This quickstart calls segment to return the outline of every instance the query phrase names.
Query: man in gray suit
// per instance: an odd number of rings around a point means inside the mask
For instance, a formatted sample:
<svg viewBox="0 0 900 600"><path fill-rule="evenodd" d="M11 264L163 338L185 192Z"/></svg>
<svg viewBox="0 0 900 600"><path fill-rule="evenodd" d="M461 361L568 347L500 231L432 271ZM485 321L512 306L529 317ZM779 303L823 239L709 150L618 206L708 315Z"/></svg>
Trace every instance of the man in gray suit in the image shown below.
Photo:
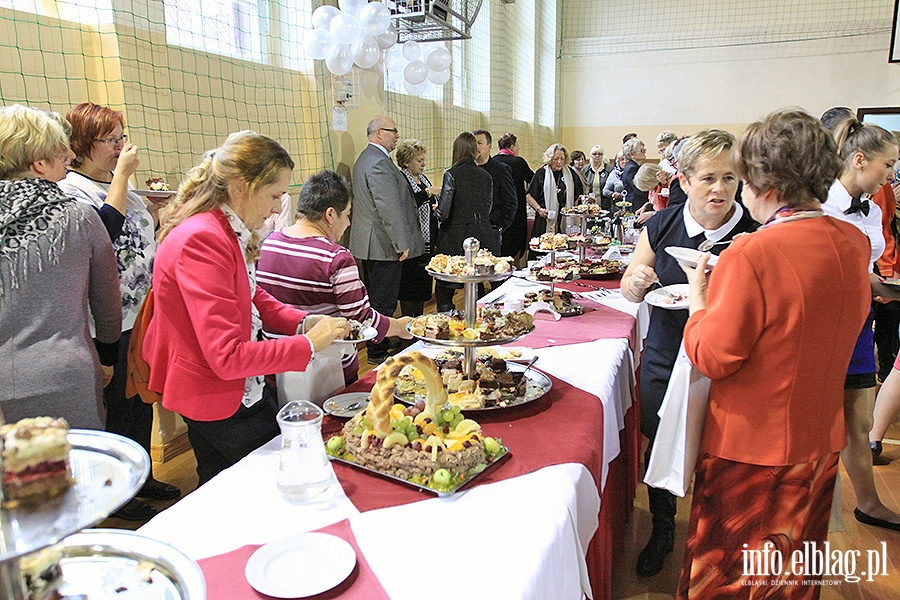
<svg viewBox="0 0 900 600"><path fill-rule="evenodd" d="M422 255L425 251L425 244L418 221L416 204L408 183L390 158L399 138L397 126L393 119L385 116L377 116L370 121L367 128L368 144L356 161L352 174L353 204L349 243L350 252L361 261L371 304L376 311L387 316L393 315L398 299L403 260ZM369 364L378 364L386 358L390 343L387 338L379 344L367 343Z"/></svg>

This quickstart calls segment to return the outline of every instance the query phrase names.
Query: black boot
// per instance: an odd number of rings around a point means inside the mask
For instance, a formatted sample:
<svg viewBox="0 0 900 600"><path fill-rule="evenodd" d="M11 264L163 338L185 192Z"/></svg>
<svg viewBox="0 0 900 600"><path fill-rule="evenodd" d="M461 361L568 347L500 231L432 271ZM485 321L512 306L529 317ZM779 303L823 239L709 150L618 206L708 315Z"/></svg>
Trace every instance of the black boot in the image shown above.
<svg viewBox="0 0 900 600"><path fill-rule="evenodd" d="M655 575L661 571L664 565L665 557L673 551L675 532L671 529L660 529L654 528L648 542L637 558L636 571L639 576L646 577Z"/></svg>
<svg viewBox="0 0 900 600"><path fill-rule="evenodd" d="M874 442L870 442L871 451L872 453L873 465L877 466L881 466L890 464L890 460L886 458L881 456L883 449L882 441L876 441Z"/></svg>

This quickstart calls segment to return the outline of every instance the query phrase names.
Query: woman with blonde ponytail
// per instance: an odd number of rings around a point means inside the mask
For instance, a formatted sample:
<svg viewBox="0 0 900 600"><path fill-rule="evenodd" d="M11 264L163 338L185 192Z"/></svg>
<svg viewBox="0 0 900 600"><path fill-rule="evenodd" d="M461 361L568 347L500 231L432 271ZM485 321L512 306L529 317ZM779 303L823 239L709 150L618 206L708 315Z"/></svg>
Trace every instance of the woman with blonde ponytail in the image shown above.
<svg viewBox="0 0 900 600"><path fill-rule="evenodd" d="M881 208L867 197L893 178L893 166L898 154L897 142L891 134L879 126L858 121L849 110L838 108L827 111L822 118L823 124L833 132L843 164L842 172L832 185L823 208L826 214L856 225L868 238L870 254L869 271L871 287L868 293L892 299L900 299L897 292L883 285L872 268L885 249ZM841 458L855 492L857 504L853 514L860 523L900 531L900 515L883 504L875 486L868 432L872 429L876 381L876 365L874 353L873 315L871 311L856 343L844 385L844 410L847 432L847 444L841 453Z"/></svg>
<svg viewBox="0 0 900 600"><path fill-rule="evenodd" d="M163 406L182 415L188 427L188 435L195 452L200 485L278 434L275 402L263 385L264 374L305 370L314 355L348 332L347 319L310 315L278 301L256 285L255 260L258 253L258 239L254 233L268 216L281 210L281 196L287 192L294 163L285 149L273 139L248 131L231 134L220 148L206 154L202 162L189 172L176 197L162 213L158 248L154 270L154 314L146 334L142 352L150 367L150 389L163 394ZM260 341L261 327L288 337Z"/></svg>

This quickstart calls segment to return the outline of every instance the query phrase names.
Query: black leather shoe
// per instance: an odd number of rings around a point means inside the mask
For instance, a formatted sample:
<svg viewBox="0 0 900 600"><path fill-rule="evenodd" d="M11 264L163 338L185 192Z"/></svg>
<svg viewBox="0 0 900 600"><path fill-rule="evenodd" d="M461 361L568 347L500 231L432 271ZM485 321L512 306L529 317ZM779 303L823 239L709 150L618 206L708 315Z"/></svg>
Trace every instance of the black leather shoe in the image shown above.
<svg viewBox="0 0 900 600"><path fill-rule="evenodd" d="M143 501L136 499L132 499L118 510L111 515L112 517L132 521L145 521L155 516L157 513L156 509Z"/></svg>
<svg viewBox="0 0 900 600"><path fill-rule="evenodd" d="M367 360L368 364L373 365L379 365L385 361L388 357L387 353L383 355L379 354L373 354L369 353L367 356Z"/></svg>
<svg viewBox="0 0 900 600"><path fill-rule="evenodd" d="M181 491L178 487L150 478L145 483L135 496L157 500L173 500L181 497Z"/></svg>
<svg viewBox="0 0 900 600"><path fill-rule="evenodd" d="M861 511L856 507L854 510L854 518L861 523L868 525L887 529L900 532L900 523L893 523L879 518L873 517Z"/></svg>
<svg viewBox="0 0 900 600"><path fill-rule="evenodd" d="M643 577L647 577L655 575L661 571L664 565L666 555L672 552L674 547L674 530L667 530L659 532L654 530L647 544L638 556L636 567L637 574Z"/></svg>

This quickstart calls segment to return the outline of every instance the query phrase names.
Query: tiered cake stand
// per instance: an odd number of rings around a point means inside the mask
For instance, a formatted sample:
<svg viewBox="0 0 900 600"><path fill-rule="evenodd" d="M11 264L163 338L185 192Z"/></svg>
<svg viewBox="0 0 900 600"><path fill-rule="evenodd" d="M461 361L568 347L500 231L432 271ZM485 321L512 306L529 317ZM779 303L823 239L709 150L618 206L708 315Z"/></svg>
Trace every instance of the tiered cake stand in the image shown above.
<svg viewBox="0 0 900 600"><path fill-rule="evenodd" d="M144 560L152 566L152 586L163 594L158 596L175 600L192 600L205 598L205 584L198 565L170 546L128 531L92 530L73 535L97 523L122 506L137 493L150 473L150 458L135 441L111 433L90 430L71 430L68 437L72 450L69 457L75 484L64 493L41 504L18 506L0 510L0 597L11 600L27 600L21 581L19 563L20 557L63 541L63 593L100 594L102 578L96 576L116 570L130 571ZM69 582L75 583L69 591L65 588Z"/></svg>
<svg viewBox="0 0 900 600"><path fill-rule="evenodd" d="M464 292L464 313L467 327L471 329L475 325L477 314L477 304L478 284L482 283L502 281L510 277L513 272L483 275L452 275L431 271L427 271L433 278L450 283L462 283ZM525 334L509 338L486 340L444 340L415 336L419 340L430 344L455 347L462 347L464 351L463 371L466 378L474 378L476 371L476 348L511 343L521 339ZM480 248L480 242L473 236L464 241L463 246L467 266L473 266L475 258Z"/></svg>

